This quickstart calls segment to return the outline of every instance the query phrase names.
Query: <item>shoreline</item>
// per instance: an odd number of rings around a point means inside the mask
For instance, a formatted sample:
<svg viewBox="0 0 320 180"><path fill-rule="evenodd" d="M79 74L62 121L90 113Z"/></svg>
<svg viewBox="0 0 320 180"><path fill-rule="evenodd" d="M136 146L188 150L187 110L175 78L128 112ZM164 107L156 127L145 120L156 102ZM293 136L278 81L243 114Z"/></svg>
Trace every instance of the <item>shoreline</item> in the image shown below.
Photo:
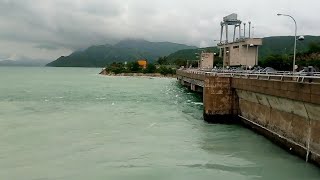
<svg viewBox="0 0 320 180"><path fill-rule="evenodd" d="M174 74L173 76L172 74L168 75L163 75L159 73L145 73L147 74L141 73L123 73L117 74L111 73L113 74L107 73L106 73L102 71L102 72L98 74L106 76L125 77L146 77L163 78L174 78L178 77Z"/></svg>

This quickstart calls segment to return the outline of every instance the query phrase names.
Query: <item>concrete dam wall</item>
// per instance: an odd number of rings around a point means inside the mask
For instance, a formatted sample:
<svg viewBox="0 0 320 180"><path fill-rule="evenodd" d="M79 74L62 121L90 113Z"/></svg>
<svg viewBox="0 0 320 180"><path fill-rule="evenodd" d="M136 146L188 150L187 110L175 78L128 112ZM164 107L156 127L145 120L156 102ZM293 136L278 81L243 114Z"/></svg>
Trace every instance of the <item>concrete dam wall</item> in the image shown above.
<svg viewBox="0 0 320 180"><path fill-rule="evenodd" d="M188 86L192 91L203 92L204 110L204 120L210 123L225 123L229 124L243 122L245 125L268 138L288 151L301 157L307 161L320 165L320 84L316 83L299 83L295 81L288 81L252 79L246 79L221 75L189 73L184 71L178 72L178 79L183 85Z"/></svg>
<svg viewBox="0 0 320 180"><path fill-rule="evenodd" d="M255 126L256 130L268 137L276 141L288 150L306 159L306 161L320 162L320 113L319 84L310 84L291 82L282 82L263 80L238 79L233 78L231 87L235 90L239 100L239 114L245 123Z"/></svg>

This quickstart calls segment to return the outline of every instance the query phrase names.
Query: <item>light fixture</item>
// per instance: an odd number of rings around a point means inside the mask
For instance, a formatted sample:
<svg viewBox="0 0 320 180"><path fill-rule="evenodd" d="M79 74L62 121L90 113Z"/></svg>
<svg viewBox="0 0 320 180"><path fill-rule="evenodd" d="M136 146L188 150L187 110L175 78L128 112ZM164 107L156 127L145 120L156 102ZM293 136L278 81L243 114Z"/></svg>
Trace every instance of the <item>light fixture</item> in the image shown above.
<svg viewBox="0 0 320 180"><path fill-rule="evenodd" d="M277 15L280 16L285 16L289 17L294 21L295 25L295 32L294 51L293 64L293 68L292 70L293 74L295 73L296 69L296 63L295 65L296 61L296 57L297 45L297 39L298 41L297 36L297 23L294 17L290 15L286 14L282 14L278 13Z"/></svg>

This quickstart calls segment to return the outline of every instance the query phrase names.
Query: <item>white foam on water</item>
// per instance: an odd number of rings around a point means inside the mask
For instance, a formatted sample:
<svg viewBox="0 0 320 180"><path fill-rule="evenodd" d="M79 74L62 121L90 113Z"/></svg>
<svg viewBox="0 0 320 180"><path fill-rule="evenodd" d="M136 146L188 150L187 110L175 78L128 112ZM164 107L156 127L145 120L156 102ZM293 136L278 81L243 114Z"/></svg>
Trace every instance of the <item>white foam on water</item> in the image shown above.
<svg viewBox="0 0 320 180"><path fill-rule="evenodd" d="M106 100L106 98L104 97L99 97L95 99L99 100Z"/></svg>
<svg viewBox="0 0 320 180"><path fill-rule="evenodd" d="M203 105L203 102L192 102L192 104L199 105Z"/></svg>
<svg viewBox="0 0 320 180"><path fill-rule="evenodd" d="M147 128L150 128L156 125L158 123L153 123Z"/></svg>

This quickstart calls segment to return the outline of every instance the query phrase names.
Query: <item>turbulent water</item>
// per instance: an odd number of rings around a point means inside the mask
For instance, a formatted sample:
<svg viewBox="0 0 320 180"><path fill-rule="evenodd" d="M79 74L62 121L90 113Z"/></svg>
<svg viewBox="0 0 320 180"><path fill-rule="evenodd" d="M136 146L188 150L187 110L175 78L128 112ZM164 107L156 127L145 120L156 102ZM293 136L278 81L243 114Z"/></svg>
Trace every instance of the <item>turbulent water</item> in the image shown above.
<svg viewBox="0 0 320 180"><path fill-rule="evenodd" d="M240 126L224 125L209 125L203 122L201 98L188 92L173 79L120 77L109 77L96 75L100 69L72 68L0 68L0 180L109 180L113 179L118 180L124 179L137 180L161 180L168 179L172 180L217 179L229 180L258 179L268 180L277 179L299 180L304 179L320 180L320 170L298 158L289 154L271 143L264 138Z"/></svg>

